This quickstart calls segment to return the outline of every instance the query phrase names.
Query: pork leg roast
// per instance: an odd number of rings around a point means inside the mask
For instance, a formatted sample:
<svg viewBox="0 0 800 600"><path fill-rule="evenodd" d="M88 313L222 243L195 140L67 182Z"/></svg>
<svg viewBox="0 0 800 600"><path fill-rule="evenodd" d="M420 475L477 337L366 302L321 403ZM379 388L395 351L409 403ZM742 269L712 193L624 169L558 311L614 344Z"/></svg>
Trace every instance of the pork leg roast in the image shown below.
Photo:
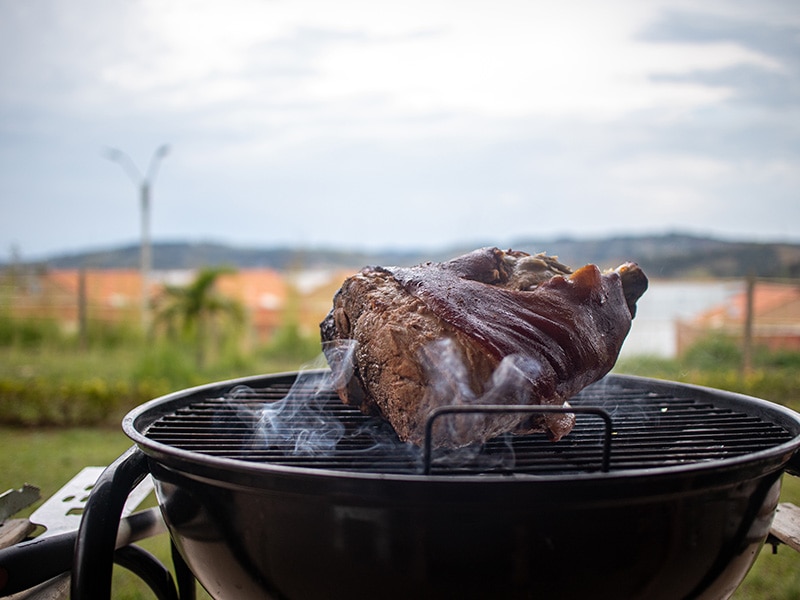
<svg viewBox="0 0 800 600"><path fill-rule="evenodd" d="M571 396L612 370L636 311L636 303L647 288L647 278L637 265L629 262L605 273L592 263L574 271L551 256L484 247L444 263L428 263L412 267L368 267L345 281L333 299L333 307L320 326L324 352L333 371L352 373L349 378L340 378L337 391L343 402L359 406L364 412L378 414L390 423L401 440L419 445L423 442L426 418L434 407L455 404L529 404L563 406ZM572 430L574 415L550 414L532 417L518 414L483 414L443 418L434 430L434 445L456 447L486 440L505 432L524 433L543 431L556 441Z"/></svg>

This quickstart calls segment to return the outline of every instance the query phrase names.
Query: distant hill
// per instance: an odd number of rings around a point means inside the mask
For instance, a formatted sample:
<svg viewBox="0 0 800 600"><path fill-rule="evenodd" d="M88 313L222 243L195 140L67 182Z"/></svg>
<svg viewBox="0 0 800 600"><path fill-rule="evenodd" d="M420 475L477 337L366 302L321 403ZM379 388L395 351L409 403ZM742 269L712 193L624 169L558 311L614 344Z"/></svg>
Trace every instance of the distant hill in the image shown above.
<svg viewBox="0 0 800 600"><path fill-rule="evenodd" d="M589 239L558 238L546 239L521 239L511 244L512 248L533 253L545 251L559 256L562 262L574 266L595 263L604 268L614 267L628 260L639 263L651 278L743 277L749 273L762 277L800 277L800 244L727 241L706 237L674 233L662 235L629 236ZM409 251L359 252L328 248L243 248L220 244L171 242L153 244L153 265L156 270L194 269L206 266L231 266L237 268L269 267L280 271L298 268L359 268L366 265L410 265L428 261L441 261L468 251L475 247L452 247L436 252ZM137 268L139 264L139 246L134 245L98 251L54 256L37 264L48 268L59 269L86 267L96 269Z"/></svg>
<svg viewBox="0 0 800 600"><path fill-rule="evenodd" d="M520 240L515 247L527 251L540 251L546 248L552 248L551 253L558 254L562 262L573 266L593 262L605 268L612 267L629 260L638 263L651 278L695 278L716 277L720 278L741 277L751 274L761 277L793 278L800 277L800 244L778 243L760 243L744 241L725 241L713 238L681 234L667 234L659 236L617 237L591 240L557 239L550 242L541 242L537 240Z"/></svg>
<svg viewBox="0 0 800 600"><path fill-rule="evenodd" d="M152 249L154 270L175 270L194 269L204 267L229 266L237 268L272 268L278 270L287 270L295 268L356 268L370 264L413 264L430 258L418 252L378 252L374 253L354 252L340 249L273 247L269 248L239 247L213 243L196 243L169 242L165 243L154 243ZM60 255L51 257L37 264L56 269L71 269L83 267L94 269L138 268L140 259L139 244L104 250Z"/></svg>

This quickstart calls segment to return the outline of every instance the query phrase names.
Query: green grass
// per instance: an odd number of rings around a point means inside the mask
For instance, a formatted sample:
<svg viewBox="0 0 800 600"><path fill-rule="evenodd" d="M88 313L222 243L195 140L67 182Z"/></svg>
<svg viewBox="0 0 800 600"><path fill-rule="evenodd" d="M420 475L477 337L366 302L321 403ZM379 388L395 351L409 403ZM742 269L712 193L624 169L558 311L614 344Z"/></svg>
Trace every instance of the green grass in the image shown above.
<svg viewBox="0 0 800 600"><path fill-rule="evenodd" d="M281 353L269 347L256 349L250 352L229 353L216 362L200 369L193 362L192 349L183 346L158 343L142 347L136 346L130 348L122 347L112 349L92 348L85 350L47 346L34 349L0 346L0 379L10 379L22 381L33 381L41 379L61 381L80 381L99 377L105 381L155 381L176 390L206 382L260 373L296 369L299 365L312 360L320 353L320 345L303 342L302 351Z"/></svg>
<svg viewBox="0 0 800 600"><path fill-rule="evenodd" d="M98 342L82 347L75 342L58 338L48 338L36 345L19 342L0 344L0 425L33 426L113 426L133 407L153 398L178 390L210 382L256 374L293 370L317 358L320 353L320 343L302 337L281 335L270 345L248 349L241 344L219 349L214 354L216 359L199 366L192 346L184 341L153 340L148 342L132 336L129 344Z"/></svg>
<svg viewBox="0 0 800 600"><path fill-rule="evenodd" d="M72 428L63 430L55 429L31 429L1 428L0 433L0 488L4 490L27 483L40 487L43 499L49 497L85 466L107 465L132 445L130 441L120 430L106 429Z"/></svg>

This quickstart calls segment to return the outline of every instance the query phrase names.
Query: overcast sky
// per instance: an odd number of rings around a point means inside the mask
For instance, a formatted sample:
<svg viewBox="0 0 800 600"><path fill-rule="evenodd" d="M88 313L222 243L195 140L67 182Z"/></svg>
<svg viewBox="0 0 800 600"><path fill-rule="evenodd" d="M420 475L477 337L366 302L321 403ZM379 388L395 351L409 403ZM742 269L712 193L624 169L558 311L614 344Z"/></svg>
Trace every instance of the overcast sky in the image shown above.
<svg viewBox="0 0 800 600"><path fill-rule="evenodd" d="M154 182L151 227L154 240L216 241L246 246L319 245L366 249L446 246L456 242L507 245L515 239L683 231L749 239L800 241L800 4L796 1L522 0L460 1L201 0L0 0L0 262L15 252L24 259L139 242L141 214L137 189L122 166L104 158L104 147L122 149L143 173L158 146L170 144Z"/></svg>

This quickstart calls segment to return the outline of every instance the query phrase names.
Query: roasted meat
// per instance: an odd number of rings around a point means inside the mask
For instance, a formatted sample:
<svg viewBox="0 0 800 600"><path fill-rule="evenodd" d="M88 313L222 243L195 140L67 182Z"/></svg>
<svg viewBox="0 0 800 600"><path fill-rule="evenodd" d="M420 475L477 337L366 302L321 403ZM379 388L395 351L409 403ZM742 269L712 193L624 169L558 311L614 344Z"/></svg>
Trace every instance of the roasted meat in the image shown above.
<svg viewBox="0 0 800 600"><path fill-rule="evenodd" d="M320 326L324 352L334 372L352 371L352 377L342 379L337 393L345 403L359 405L364 412L379 414L390 423L402 441L422 444L427 416L437 406L456 404L531 404L563 406L571 396L607 373L614 365L635 313L637 301L647 288L647 277L633 262L603 273L593 264L574 271L551 256L494 248L483 248L446 262L409 267L368 267L346 280L334 297L332 309ZM555 441L567 434L575 423L573 415L484 414L440 419L434 431L434 445L456 447L486 440L505 432L526 433L543 430ZM342 351L352 344L352 353Z"/></svg>

